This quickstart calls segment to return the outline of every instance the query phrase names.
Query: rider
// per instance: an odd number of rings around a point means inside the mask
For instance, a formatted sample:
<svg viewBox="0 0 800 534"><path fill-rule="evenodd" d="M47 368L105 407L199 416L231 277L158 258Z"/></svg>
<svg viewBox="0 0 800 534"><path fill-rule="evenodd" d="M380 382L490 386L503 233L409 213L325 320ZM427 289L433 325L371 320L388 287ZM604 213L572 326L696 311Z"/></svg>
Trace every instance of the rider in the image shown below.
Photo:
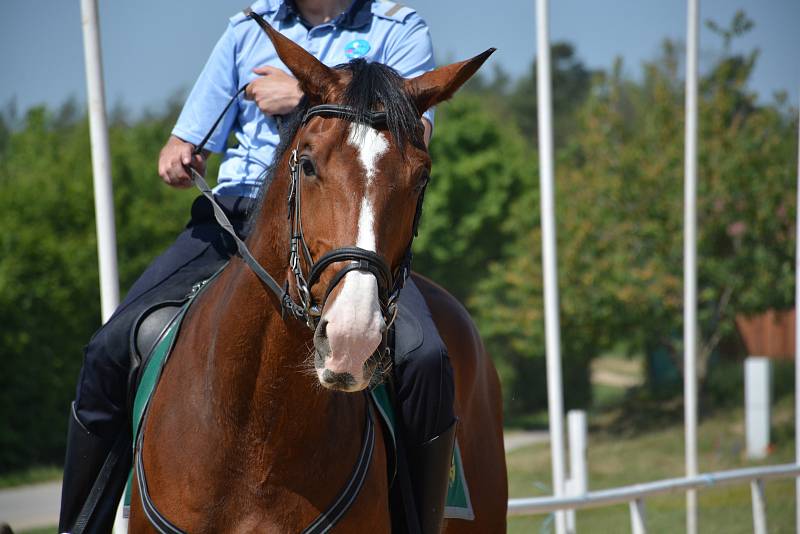
<svg viewBox="0 0 800 534"><path fill-rule="evenodd" d="M116 506L125 478L116 476L104 486L95 482L118 436L128 436L127 387L130 367L129 334L135 320L154 303L183 298L197 282L209 277L235 253L235 247L214 220L210 203L201 196L193 203L190 222L174 243L145 270L107 323L97 331L85 349L85 357L70 415L59 532L71 532L94 484L103 490L86 532L110 532ZM242 237L247 233L246 222L279 140L276 118L291 111L303 98L296 81L285 69L264 32L244 15L233 16L196 83L158 160L159 174L168 185L182 189L192 185L188 165L203 173L208 151L194 157L191 152L211 128L218 114L241 85L248 84L245 98L238 98L205 145L211 151L224 153L214 194ZM411 477L423 532L439 532L454 431L454 387L450 360L423 298L410 278L398 302L416 321L397 320L397 345L406 347L407 356L394 365L398 400L409 451ZM389 65L405 77L414 77L433 68L432 46L426 24L413 9L390 1L356 0L259 0L251 7L277 29L330 67L360 57ZM427 112L423 118L426 144L430 137L434 114ZM225 147L230 133L237 137L235 146Z"/></svg>

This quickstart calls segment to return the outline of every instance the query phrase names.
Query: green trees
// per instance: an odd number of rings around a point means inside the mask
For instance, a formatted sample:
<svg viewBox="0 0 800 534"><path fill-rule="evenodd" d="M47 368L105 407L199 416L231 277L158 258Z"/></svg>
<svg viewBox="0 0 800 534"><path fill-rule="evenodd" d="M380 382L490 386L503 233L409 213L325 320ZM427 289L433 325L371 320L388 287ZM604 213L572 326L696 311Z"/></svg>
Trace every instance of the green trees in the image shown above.
<svg viewBox="0 0 800 534"><path fill-rule="evenodd" d="M0 139L0 255L0 419L3 423L0 435L0 472L36 462L62 462L67 413L82 359L82 347L100 323L96 244L88 125L69 102L56 115L41 108L29 110L19 127L7 129ZM132 128L119 121L111 128L111 139L121 288L126 289L154 255L170 242L185 222L193 194L175 192L159 184L155 166L156 156L172 122L169 117L144 120Z"/></svg>
<svg viewBox="0 0 800 534"><path fill-rule="evenodd" d="M666 41L661 56L646 64L641 82L622 77L621 61L609 73L596 73L585 99L575 103L571 131L557 152L556 179L562 338L567 405L588 403L588 362L599 353L621 345L637 355L659 348L666 351L679 369L682 361L683 87L678 70L679 58L675 45ZM797 128L796 111L788 109L781 98L770 104L761 103L746 87L758 54L733 55L727 50L702 78L698 216L699 224L700 355L698 372L702 383L707 379L710 358L724 340L736 349L735 315L793 306L793 275ZM467 300L504 379L507 411L534 410L544 405L542 309L539 224L532 224L539 204L536 188L531 184L512 202L508 216L515 231L501 258L492 261Z"/></svg>
<svg viewBox="0 0 800 534"><path fill-rule="evenodd" d="M562 338L567 406L590 403L588 362L599 353L621 344L637 355L657 347L681 364L683 152L683 88L676 45L666 42L660 56L643 66L641 77L623 77L621 62L607 72L590 72L567 44L554 49L557 136L556 186ZM34 108L21 120L0 117L0 399L0 472L32 463L61 461L67 409L81 362L81 349L100 322L88 127L82 114L69 104L56 113ZM510 414L530 413L546 405L537 156L535 149L535 95L531 76L511 84L502 78L470 84L471 89L439 107L432 146L433 169L415 252L414 267L451 290L470 310L503 378L506 411ZM734 54L726 47L701 78L699 183L701 376L708 376L708 360L724 341L735 340L734 315L793 306L797 116L780 95L770 102L753 95L747 84L758 59L757 53ZM161 185L154 168L158 152L175 118L174 105L168 112L127 123L120 114L113 122L111 140L121 285L124 290L185 223L194 191L179 192ZM746 19L720 33L734 36L747 28Z"/></svg>

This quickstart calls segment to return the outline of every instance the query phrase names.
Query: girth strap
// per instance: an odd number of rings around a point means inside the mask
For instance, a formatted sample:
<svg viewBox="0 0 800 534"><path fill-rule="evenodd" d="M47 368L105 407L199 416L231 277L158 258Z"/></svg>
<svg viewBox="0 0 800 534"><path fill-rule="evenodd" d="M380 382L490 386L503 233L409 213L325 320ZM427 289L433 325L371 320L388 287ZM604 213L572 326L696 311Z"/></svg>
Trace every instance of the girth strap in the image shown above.
<svg viewBox="0 0 800 534"><path fill-rule="evenodd" d="M375 442L375 432L371 402L368 392L365 396L365 407L366 417L361 446L355 467L343 489L331 505L303 530L301 534L324 534L330 531L351 507L363 487L373 457ZM142 456L144 432L139 432L135 462L138 487L144 511L152 526L161 534L186 534L186 532L172 523L160 513L150 495L147 483Z"/></svg>

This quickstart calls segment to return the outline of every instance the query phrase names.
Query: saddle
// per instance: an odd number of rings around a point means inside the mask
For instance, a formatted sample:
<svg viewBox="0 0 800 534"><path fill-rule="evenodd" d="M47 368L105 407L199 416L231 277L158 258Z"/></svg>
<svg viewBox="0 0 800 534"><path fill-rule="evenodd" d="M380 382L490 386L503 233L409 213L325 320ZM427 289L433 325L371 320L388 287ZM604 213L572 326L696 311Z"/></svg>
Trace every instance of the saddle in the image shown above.
<svg viewBox="0 0 800 534"><path fill-rule="evenodd" d="M129 412L131 416L133 443L138 443L142 423L148 404L180 332L183 318L196 297L216 275L196 285L191 294L184 299L159 302L143 312L135 322L130 336L131 372L129 379ZM391 380L371 389L368 396L380 420L386 443L388 478L390 485L393 524L398 516L410 513L406 507L411 498L406 456L402 442L402 430L396 416L397 408ZM396 319L388 336L394 362L401 361L423 343L423 331L418 319L401 302ZM458 443L456 441L450 472L450 480L445 510L445 517L472 520L474 515ZM126 515L130 505L132 477L132 471L123 497ZM405 334L399 337L394 334L398 326Z"/></svg>

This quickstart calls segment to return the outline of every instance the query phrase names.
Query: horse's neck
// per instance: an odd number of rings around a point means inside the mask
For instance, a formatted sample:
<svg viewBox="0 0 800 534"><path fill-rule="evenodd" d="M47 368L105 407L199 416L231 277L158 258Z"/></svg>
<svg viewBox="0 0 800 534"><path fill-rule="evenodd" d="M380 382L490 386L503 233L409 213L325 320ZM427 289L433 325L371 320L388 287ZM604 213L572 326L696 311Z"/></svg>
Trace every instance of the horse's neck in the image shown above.
<svg viewBox="0 0 800 534"><path fill-rule="evenodd" d="M358 440L365 405L361 396L331 393L320 386L312 365L312 333L302 322L290 317L283 319L277 298L240 259L235 258L209 291L209 314L213 315L214 332L207 337L203 373L212 393L206 397L206 409L218 426L219 437L223 442L236 441L239 454L245 456L250 473L260 473L265 479L282 472L291 473L293 460L321 470L331 459L320 453L319 444ZM253 227L248 243L255 256L280 284L285 279L288 241L285 197L286 185L282 180L275 183L264 202L260 217Z"/></svg>

